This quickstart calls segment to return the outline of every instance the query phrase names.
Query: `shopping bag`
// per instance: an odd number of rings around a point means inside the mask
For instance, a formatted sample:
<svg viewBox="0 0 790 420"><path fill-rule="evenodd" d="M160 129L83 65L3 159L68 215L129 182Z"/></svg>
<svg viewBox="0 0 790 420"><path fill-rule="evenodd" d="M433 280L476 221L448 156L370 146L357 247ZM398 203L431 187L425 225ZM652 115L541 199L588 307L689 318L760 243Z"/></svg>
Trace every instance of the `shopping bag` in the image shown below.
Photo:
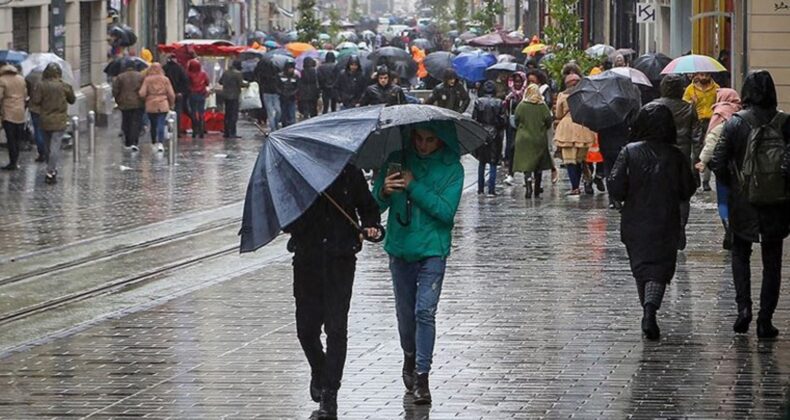
<svg viewBox="0 0 790 420"><path fill-rule="evenodd" d="M243 111L245 110L258 109L262 108L263 104L262 104L259 92L259 86L257 82L251 82L248 87L244 88L241 93L240 100L239 109Z"/></svg>

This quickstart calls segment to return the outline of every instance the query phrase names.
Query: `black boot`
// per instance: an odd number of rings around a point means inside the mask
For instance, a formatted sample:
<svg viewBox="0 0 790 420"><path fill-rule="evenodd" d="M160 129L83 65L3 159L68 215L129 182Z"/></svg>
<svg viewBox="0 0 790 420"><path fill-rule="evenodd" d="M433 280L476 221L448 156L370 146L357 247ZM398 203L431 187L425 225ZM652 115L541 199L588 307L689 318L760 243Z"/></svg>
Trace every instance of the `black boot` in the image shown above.
<svg viewBox="0 0 790 420"><path fill-rule="evenodd" d="M771 339L777 337L779 333L778 329L773 326L771 319L758 319L757 324L757 334L758 338L765 339Z"/></svg>
<svg viewBox="0 0 790 420"><path fill-rule="evenodd" d="M594 183L599 192L605 192L606 190L604 181L602 177L597 177L596 175L593 180Z"/></svg>
<svg viewBox="0 0 790 420"><path fill-rule="evenodd" d="M337 390L323 390L321 394L319 410L317 412L317 418L321 420L333 420L337 419Z"/></svg>
<svg viewBox="0 0 790 420"><path fill-rule="evenodd" d="M642 323L642 329L646 337L650 340L658 340L660 336L660 330L656 318L656 313L657 309L652 303L647 303L644 308Z"/></svg>
<svg viewBox="0 0 790 420"><path fill-rule="evenodd" d="M722 219L722 222L725 230L725 234L722 245L723 249L727 250L731 250L732 246L732 232L730 228L729 223L727 220Z"/></svg>
<svg viewBox="0 0 790 420"><path fill-rule="evenodd" d="M414 405L424 405L431 404L432 400L430 392L428 373L415 373L416 381L414 392Z"/></svg>
<svg viewBox="0 0 790 420"><path fill-rule="evenodd" d="M414 391L415 379L416 355L412 354L413 355L404 354L404 360L402 370L402 377L404 385L408 393L412 393Z"/></svg>
<svg viewBox="0 0 790 420"><path fill-rule="evenodd" d="M678 245L678 250L685 250L685 249L687 245L687 239L686 235L685 228L681 228L680 237Z"/></svg>
<svg viewBox="0 0 790 420"><path fill-rule="evenodd" d="M593 186L592 182L584 182L584 192L589 195L594 194Z"/></svg>
<svg viewBox="0 0 790 420"><path fill-rule="evenodd" d="M525 182L525 190L526 188L525 194L525 198L531 198L533 193L532 183L532 179L526 179Z"/></svg>
<svg viewBox="0 0 790 420"><path fill-rule="evenodd" d="M320 372L311 372L310 390L310 394L311 398L314 402L321 402L321 394L322 390L321 381L321 376Z"/></svg>
<svg viewBox="0 0 790 420"><path fill-rule="evenodd" d="M733 326L733 330L737 333L748 333L749 325L752 320L752 312L751 307L747 306L739 309L737 318Z"/></svg>

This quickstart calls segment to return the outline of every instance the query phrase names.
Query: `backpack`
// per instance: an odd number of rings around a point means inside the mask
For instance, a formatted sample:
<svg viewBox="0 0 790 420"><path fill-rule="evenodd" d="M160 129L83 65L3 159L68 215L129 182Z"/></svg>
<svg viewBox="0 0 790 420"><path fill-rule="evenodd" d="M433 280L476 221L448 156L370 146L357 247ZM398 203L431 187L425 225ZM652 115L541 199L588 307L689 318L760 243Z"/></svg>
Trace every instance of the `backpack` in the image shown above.
<svg viewBox="0 0 790 420"><path fill-rule="evenodd" d="M749 124L751 130L747 140L745 156L738 180L742 191L750 204L757 206L771 205L787 202L790 198L787 181L782 170L782 166L786 145L782 130L790 115L779 111L770 122L762 125L748 112L741 111L736 114Z"/></svg>

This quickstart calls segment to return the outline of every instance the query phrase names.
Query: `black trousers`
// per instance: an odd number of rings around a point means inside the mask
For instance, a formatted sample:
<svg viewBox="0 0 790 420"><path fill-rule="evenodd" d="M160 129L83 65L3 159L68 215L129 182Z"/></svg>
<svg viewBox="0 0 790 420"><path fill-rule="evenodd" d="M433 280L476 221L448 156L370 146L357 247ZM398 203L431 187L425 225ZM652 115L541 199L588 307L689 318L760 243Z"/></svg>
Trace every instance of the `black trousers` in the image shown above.
<svg viewBox="0 0 790 420"><path fill-rule="evenodd" d="M322 95L321 93L322 99L323 109L322 113L325 114L329 112L335 112L337 107L337 102L334 91L331 89L322 89Z"/></svg>
<svg viewBox="0 0 790 420"><path fill-rule="evenodd" d="M237 135L237 125L239 113L239 106L240 104L238 99L233 100L231 99L226 99L224 103L224 137L233 137Z"/></svg>
<svg viewBox="0 0 790 420"><path fill-rule="evenodd" d="M20 152L20 148L25 138L25 123L15 123L8 121L4 121L1 123L6 134L8 151L10 160L9 164L13 165L17 165Z"/></svg>
<svg viewBox="0 0 790 420"><path fill-rule="evenodd" d="M297 336L314 375L320 375L322 388L336 390L340 388L347 350L347 340L348 314L351 299L356 260L356 256L330 256L323 253L306 255L295 255L293 260L294 280L294 294L296 305L296 314ZM326 334L326 352L321 341L321 331L322 325Z"/></svg>
<svg viewBox="0 0 790 420"><path fill-rule="evenodd" d="M308 119L314 117L318 115L317 107L318 103L317 99L311 100L300 101L299 104L300 111L304 119Z"/></svg>
<svg viewBox="0 0 790 420"><path fill-rule="evenodd" d="M129 147L134 145L138 145L142 122L143 108L138 109L122 110L122 130L124 137L126 146Z"/></svg>
<svg viewBox="0 0 790 420"><path fill-rule="evenodd" d="M780 291L783 244L782 240L766 241L760 243L762 252L763 276L760 298L760 308L758 319L770 320L777 306ZM739 309L752 306L751 295L751 279L750 262L752 251L752 242L743 239L734 234L732 249L732 264L733 278L736 291L736 300Z"/></svg>
<svg viewBox="0 0 790 420"><path fill-rule="evenodd" d="M173 134L176 136L186 133L182 126L181 119L181 114L184 110L185 99L183 95L178 94L175 101L174 106L174 111L176 115L176 133Z"/></svg>

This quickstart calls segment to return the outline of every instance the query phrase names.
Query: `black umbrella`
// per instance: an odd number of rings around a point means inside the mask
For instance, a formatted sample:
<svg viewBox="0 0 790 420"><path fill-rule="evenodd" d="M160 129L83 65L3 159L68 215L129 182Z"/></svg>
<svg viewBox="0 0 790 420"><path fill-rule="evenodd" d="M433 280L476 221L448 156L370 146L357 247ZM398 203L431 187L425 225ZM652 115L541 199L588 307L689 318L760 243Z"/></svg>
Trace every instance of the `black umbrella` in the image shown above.
<svg viewBox="0 0 790 420"><path fill-rule="evenodd" d="M434 44L430 41L427 39L423 38L419 38L412 41L410 45L416 46L421 49L424 50L431 50L435 48Z"/></svg>
<svg viewBox="0 0 790 420"><path fill-rule="evenodd" d="M469 118L455 112L427 105L402 105L390 107L376 106L350 109L315 117L271 133L263 144L249 181L245 200L241 231L241 252L254 251L274 239L283 227L291 223L304 213L316 198L326 190L338 176L347 163L352 162L359 168L381 167L392 152L402 150L408 141L405 137L410 135L409 125L428 122L448 147L461 153L466 153L484 144L486 133L481 126Z"/></svg>
<svg viewBox="0 0 790 420"><path fill-rule="evenodd" d="M640 92L628 78L613 73L606 75L584 77L568 98L568 103L573 121L585 126L594 131L599 131L624 122L630 115L641 107Z"/></svg>
<svg viewBox="0 0 790 420"><path fill-rule="evenodd" d="M108 31L108 35L114 37L118 46L124 47L128 47L134 45L137 41L137 37L132 28L127 25L113 25Z"/></svg>
<svg viewBox="0 0 790 420"><path fill-rule="evenodd" d="M104 73L111 77L115 77L124 71L127 67L128 63L133 63L135 70L140 71L145 70L149 66L147 62L139 57L121 57L123 58L118 58L110 62L104 69Z"/></svg>
<svg viewBox="0 0 790 420"><path fill-rule="evenodd" d="M492 65L485 70L486 77L490 79L494 79L498 77L501 73L510 74L517 72L525 72L526 70L525 66L521 64L512 62L503 62Z"/></svg>
<svg viewBox="0 0 790 420"><path fill-rule="evenodd" d="M442 80L445 69L452 68L452 59L456 56L450 52L438 51L427 55L424 60L423 63L429 75L439 80Z"/></svg>
<svg viewBox="0 0 790 420"><path fill-rule="evenodd" d="M672 60L671 58L663 54L660 53L656 54L646 54L641 56L634 60L632 67L644 73L657 88L660 84L660 82L663 78L662 71Z"/></svg>
<svg viewBox="0 0 790 420"><path fill-rule="evenodd" d="M403 49L394 47L383 47L371 53L369 58L373 63L377 65L381 64L382 59L386 59L386 63L405 62L403 63L413 62L412 55Z"/></svg>
<svg viewBox="0 0 790 420"><path fill-rule="evenodd" d="M264 57L263 59L271 63L278 69L282 71L287 63L295 63L295 58L286 55L276 54L273 55L269 55Z"/></svg>

